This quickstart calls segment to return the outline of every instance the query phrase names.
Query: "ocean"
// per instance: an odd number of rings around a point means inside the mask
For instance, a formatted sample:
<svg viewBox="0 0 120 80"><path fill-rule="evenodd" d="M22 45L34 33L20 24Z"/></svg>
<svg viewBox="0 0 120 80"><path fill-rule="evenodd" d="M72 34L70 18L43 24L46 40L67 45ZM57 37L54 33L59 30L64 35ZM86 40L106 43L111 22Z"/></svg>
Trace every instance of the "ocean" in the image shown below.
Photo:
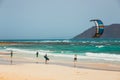
<svg viewBox="0 0 120 80"><path fill-rule="evenodd" d="M38 51L40 56L47 54L50 56L52 56L51 59L54 55L54 57L65 58L73 59L74 55L77 54L78 60L83 61L101 62L117 63L118 65L120 62L120 39L82 39L78 40L66 39L43 39L37 40L37 39L35 40L0 40L0 42L17 42L16 44L10 45L0 45L0 52L5 51L9 52L11 50L16 53L20 53L19 54L18 56L29 57L31 57L36 54L37 50ZM20 44L17 44L18 43Z"/></svg>

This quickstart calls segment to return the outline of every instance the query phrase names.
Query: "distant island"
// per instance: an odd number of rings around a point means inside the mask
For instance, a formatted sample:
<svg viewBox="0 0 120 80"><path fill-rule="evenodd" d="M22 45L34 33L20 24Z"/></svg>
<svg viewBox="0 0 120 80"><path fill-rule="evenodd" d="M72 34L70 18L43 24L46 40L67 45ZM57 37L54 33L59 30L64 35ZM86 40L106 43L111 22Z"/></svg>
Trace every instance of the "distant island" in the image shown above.
<svg viewBox="0 0 120 80"><path fill-rule="evenodd" d="M120 38L120 24L112 24L104 27L104 32L100 38ZM93 37L95 33L96 27L94 27L96 26L92 27L80 34L72 38L74 39L78 39L89 38L93 38Z"/></svg>

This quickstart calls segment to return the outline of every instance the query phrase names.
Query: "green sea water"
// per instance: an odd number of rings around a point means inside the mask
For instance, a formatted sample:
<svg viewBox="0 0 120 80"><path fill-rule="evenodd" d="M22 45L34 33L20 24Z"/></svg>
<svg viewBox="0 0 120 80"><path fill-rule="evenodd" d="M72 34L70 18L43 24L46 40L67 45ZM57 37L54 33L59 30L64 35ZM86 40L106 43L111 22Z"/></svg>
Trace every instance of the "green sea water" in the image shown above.
<svg viewBox="0 0 120 80"><path fill-rule="evenodd" d="M1 40L1 42L22 42L22 44L6 45L1 45L0 48L1 51L6 51L13 50L15 52L20 52L26 54L35 54L37 51L41 54L39 55L43 55L47 53L49 55L53 56L66 57L73 58L73 55L76 54L78 55L78 58L88 60L93 59L91 60L96 60L111 61L120 62L120 39L83 39L79 40L65 39L43 39L39 40ZM31 44L23 44L27 42Z"/></svg>

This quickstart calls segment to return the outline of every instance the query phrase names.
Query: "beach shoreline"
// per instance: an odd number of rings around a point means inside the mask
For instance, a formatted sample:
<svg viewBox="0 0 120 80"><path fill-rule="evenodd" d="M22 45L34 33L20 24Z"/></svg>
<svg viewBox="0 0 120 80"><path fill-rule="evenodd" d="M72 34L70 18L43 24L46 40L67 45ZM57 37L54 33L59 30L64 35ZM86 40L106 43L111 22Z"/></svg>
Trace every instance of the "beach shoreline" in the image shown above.
<svg viewBox="0 0 120 80"><path fill-rule="evenodd" d="M76 67L74 67L74 64L72 60L68 62L63 61L59 60L55 61L56 60L50 60L47 65L44 63L44 59L42 59L38 58L38 59L34 57L35 58L24 58L16 56L15 55L12 59L13 61L11 65L11 59L9 55L5 55L1 54L0 59L0 80L120 80L120 69L119 65L112 64L94 63L82 62L78 62L76 63Z"/></svg>
<svg viewBox="0 0 120 80"><path fill-rule="evenodd" d="M74 63L73 59L71 58L66 59L62 57L58 57L54 56L54 57L49 56L50 60L49 59L48 64L53 65L58 65L62 66L71 67L81 68L88 69L101 70L112 71L116 71L120 72L120 64L107 63L99 62L84 61L80 60L80 59L76 62ZM18 54L17 52L13 54L13 56L11 59L10 54L11 53L5 52L0 52L0 64L8 64L6 65L13 64L15 65L20 64L27 64L31 63L36 64L45 64L45 61L43 56L41 55L38 56L40 57L35 57L35 54L33 57L29 56L31 57L27 56L25 57L24 55L20 56L19 56L21 53L18 55ZM12 64L11 62L12 60Z"/></svg>

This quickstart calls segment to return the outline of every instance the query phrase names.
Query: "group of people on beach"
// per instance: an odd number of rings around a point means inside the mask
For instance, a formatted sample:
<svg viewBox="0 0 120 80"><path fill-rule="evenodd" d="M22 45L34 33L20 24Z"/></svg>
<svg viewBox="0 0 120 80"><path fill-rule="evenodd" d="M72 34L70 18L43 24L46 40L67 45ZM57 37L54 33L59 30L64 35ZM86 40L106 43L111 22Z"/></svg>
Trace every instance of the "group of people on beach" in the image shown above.
<svg viewBox="0 0 120 80"><path fill-rule="evenodd" d="M49 62L49 59L46 53L44 56L45 60L45 63L46 65L48 60ZM13 51L11 50L10 54L11 60L11 65L12 63ZM36 58L40 57L39 56L39 52L36 52Z"/></svg>
<svg viewBox="0 0 120 80"><path fill-rule="evenodd" d="M77 57L76 53L74 56L74 67L76 67ZM46 65L48 60L49 62L49 59L46 53L45 56L44 54L45 63ZM37 51L36 54L37 59L39 54Z"/></svg>
<svg viewBox="0 0 120 80"><path fill-rule="evenodd" d="M44 55L45 63L46 65L50 59L48 58L47 54ZM74 56L74 67L76 67L77 57L76 53ZM12 49L10 54L11 58L11 64L12 62L13 53ZM37 50L36 54L36 58L40 57L39 56L39 52Z"/></svg>
<svg viewBox="0 0 120 80"><path fill-rule="evenodd" d="M45 60L45 64L47 64L47 61L49 61L49 59L46 53L44 56ZM37 59L39 54L37 51L36 54Z"/></svg>

